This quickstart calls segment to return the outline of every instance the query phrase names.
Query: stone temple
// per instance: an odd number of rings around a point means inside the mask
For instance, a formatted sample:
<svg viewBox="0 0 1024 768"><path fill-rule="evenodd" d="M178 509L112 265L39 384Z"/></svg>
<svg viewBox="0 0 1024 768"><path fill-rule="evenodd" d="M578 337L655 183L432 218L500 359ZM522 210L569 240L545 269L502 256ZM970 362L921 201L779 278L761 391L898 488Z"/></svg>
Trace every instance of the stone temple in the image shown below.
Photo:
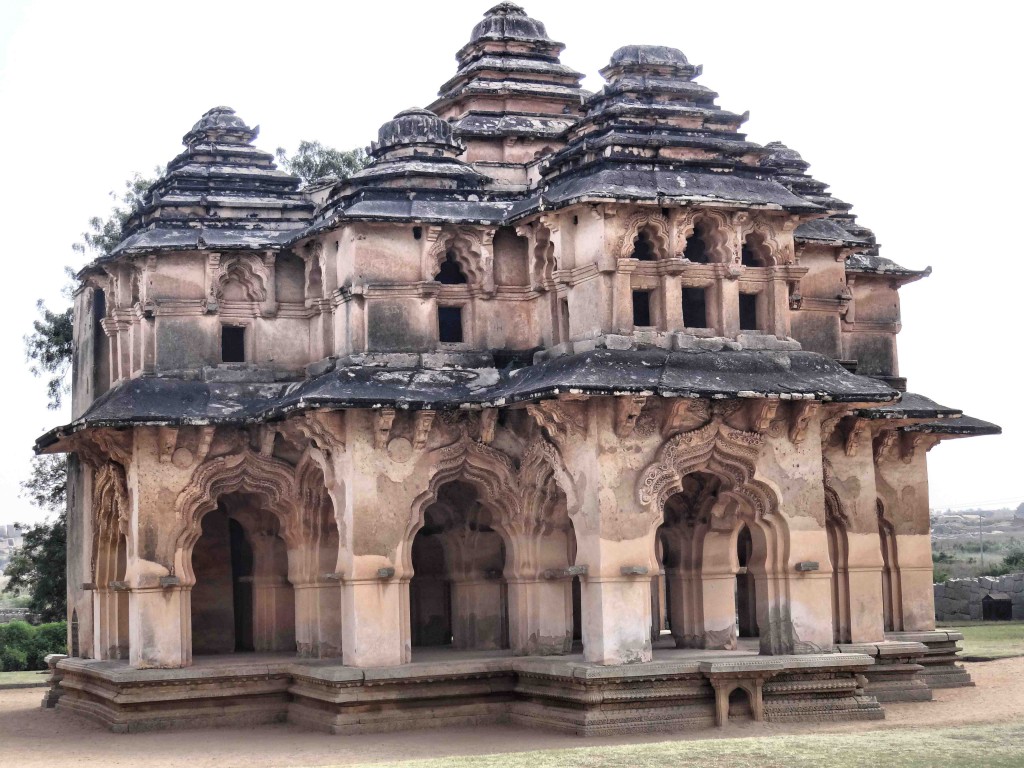
<svg viewBox="0 0 1024 768"><path fill-rule="evenodd" d="M682 51L630 44L612 53L600 92L587 93L542 24L510 2L488 10L457 55L458 69L427 109L406 109L381 126L368 166L350 178L303 185L254 144L258 133L226 106L211 109L192 127L111 254L83 268L75 300L73 420L38 439L37 451L70 453L69 582L70 657L59 662L60 708L92 716L115 730L286 720L335 732L510 721L584 733L703 727L743 717L771 721L881 718L885 701L931 698L931 687L972 684L955 660L957 634L935 631L926 455L941 440L999 432L999 428L908 391L897 362L900 288L929 274L883 258L872 232L781 142L758 146L740 132L746 116L724 111Z"/></svg>

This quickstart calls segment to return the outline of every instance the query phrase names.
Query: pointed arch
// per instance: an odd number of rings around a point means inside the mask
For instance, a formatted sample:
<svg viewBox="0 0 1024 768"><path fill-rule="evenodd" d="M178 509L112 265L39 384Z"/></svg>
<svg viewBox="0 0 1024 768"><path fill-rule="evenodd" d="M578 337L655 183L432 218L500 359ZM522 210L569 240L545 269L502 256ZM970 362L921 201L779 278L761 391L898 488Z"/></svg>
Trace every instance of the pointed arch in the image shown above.
<svg viewBox="0 0 1024 768"><path fill-rule="evenodd" d="M723 212L706 208L685 211L676 221L675 234L675 242L679 257L687 258L686 252L689 241L696 234L702 238L706 251L706 257L699 263L716 263L731 264L740 257L735 246L736 235L735 229L728 215Z"/></svg>

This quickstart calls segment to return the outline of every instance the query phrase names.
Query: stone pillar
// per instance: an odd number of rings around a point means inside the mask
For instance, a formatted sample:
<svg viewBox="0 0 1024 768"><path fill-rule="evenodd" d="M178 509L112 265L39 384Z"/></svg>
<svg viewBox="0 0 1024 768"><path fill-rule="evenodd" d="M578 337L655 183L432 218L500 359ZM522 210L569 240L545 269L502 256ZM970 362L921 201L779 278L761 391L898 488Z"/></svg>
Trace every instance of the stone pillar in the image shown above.
<svg viewBox="0 0 1024 768"><path fill-rule="evenodd" d="M930 631L935 629L935 612L933 582L933 564L931 558L931 544L930 535L922 534L898 534L896 538L898 557L898 562L893 569L893 578L899 581L902 605L903 631Z"/></svg>
<svg viewBox="0 0 1024 768"><path fill-rule="evenodd" d="M267 576L257 576L252 579L253 589L253 633L254 651L294 651L296 647L295 604L291 585L283 577L271 575Z"/></svg>
<svg viewBox="0 0 1024 768"><path fill-rule="evenodd" d="M829 567L827 535L823 527L812 530L793 530L795 522L791 523L790 538L790 561L782 564L780 576L786 583L788 595L789 618L792 626L792 637L785 639L783 643L793 645L789 653L828 652L834 648L832 621L831 573ZM818 570L798 571L798 563L818 563ZM763 638L766 629L763 625L760 629Z"/></svg>
<svg viewBox="0 0 1024 768"><path fill-rule="evenodd" d="M374 568L372 576L361 578L346 578L342 584L341 592L342 658L344 665L360 668L398 665L411 661L411 646L406 633L409 621L408 586L409 580L405 578L382 578Z"/></svg>
<svg viewBox="0 0 1024 768"><path fill-rule="evenodd" d="M649 537L618 542L602 540L595 533L578 535L579 553L576 560L587 565L588 573L582 580L582 610L584 655L586 661L606 665L652 661L651 628L651 585L650 572L653 550Z"/></svg>
<svg viewBox="0 0 1024 768"><path fill-rule="evenodd" d="M192 661L191 642L191 608L189 588L174 587L170 588L133 588L130 594L130 661L132 666L138 668L175 668L188 666Z"/></svg>
<svg viewBox="0 0 1024 768"><path fill-rule="evenodd" d="M572 644L572 575L568 569L567 536L564 531L553 530L524 533L517 536L511 548L512 552L521 554L520 561L507 566L509 633L510 646L515 655L554 655L570 653Z"/></svg>
<svg viewBox="0 0 1024 768"><path fill-rule="evenodd" d="M850 621L851 643L865 643L878 642L884 638L881 570L882 564L876 523L873 530L867 533L847 533L849 551L848 558L848 574L850 605Z"/></svg>

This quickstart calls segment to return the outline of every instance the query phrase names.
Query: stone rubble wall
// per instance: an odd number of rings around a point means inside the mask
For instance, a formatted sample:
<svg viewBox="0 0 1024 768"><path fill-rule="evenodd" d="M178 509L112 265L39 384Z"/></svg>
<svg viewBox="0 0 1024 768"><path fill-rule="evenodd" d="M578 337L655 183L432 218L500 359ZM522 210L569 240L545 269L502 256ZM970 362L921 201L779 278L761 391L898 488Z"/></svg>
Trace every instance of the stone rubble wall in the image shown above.
<svg viewBox="0 0 1024 768"><path fill-rule="evenodd" d="M977 621L982 619L982 598L990 592L1004 592L1012 598L1012 619L1024 619L1024 573L1014 573L998 577L981 577L973 579L953 579L941 584L934 584L936 621Z"/></svg>

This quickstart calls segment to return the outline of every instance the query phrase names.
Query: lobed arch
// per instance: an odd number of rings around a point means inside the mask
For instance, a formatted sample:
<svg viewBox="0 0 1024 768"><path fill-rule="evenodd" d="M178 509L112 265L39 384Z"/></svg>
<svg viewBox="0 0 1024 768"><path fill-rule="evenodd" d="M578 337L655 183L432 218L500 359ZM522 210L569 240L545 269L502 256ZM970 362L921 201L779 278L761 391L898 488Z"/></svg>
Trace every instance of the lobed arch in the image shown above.
<svg viewBox="0 0 1024 768"><path fill-rule="evenodd" d="M232 285L238 286L245 298L241 300L261 303L267 300L269 276L265 267L257 257L237 255L222 259L218 267L215 280L215 294L218 301L232 300L228 293Z"/></svg>
<svg viewBox="0 0 1024 768"><path fill-rule="evenodd" d="M745 217L740 226L741 250L750 243L760 263L752 266L768 267L795 263L795 256L792 235L786 237L780 229L767 221L760 219L751 219Z"/></svg>
<svg viewBox="0 0 1024 768"><path fill-rule="evenodd" d="M217 507L218 501L225 494L246 493L262 498L267 510L276 517L280 527L280 534L290 549L299 543L295 522L296 483L294 469L285 462L247 450L241 452L208 460L196 468L188 484L175 501L180 530L176 539L176 558L182 585L192 585L196 581L191 562L193 550L202 533L202 518Z"/></svg>
<svg viewBox="0 0 1024 768"><path fill-rule="evenodd" d="M618 259L637 258L636 251L639 241L643 241L650 248L651 256L645 260L662 260L667 258L671 255L670 246L670 229L667 219L659 213L651 212L641 212L635 214L627 221L623 235L618 248Z"/></svg>
<svg viewBox="0 0 1024 768"><path fill-rule="evenodd" d="M450 254L466 278L467 284L472 287L483 286L485 274L488 270L485 264L483 241L476 233L463 230L447 230L440 233L427 252L424 280L435 281Z"/></svg>
<svg viewBox="0 0 1024 768"><path fill-rule="evenodd" d="M676 247L680 258L687 258L686 253L687 245L695 233L702 236L706 247L706 258L699 263L713 263L732 264L740 257L734 244L736 237L732 221L726 213L707 208L687 211L677 219L675 234Z"/></svg>

